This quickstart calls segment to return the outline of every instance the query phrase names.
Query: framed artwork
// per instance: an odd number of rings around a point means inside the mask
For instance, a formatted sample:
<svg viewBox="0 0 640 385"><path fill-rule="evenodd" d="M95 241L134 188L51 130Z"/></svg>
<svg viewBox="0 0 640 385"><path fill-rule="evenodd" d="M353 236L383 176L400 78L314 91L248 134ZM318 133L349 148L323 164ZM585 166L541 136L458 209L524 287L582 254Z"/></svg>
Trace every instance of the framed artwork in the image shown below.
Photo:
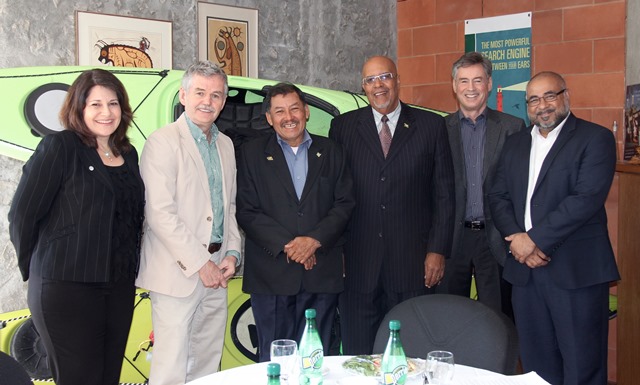
<svg viewBox="0 0 640 385"><path fill-rule="evenodd" d="M242 8L198 2L198 56L200 60L208 60L219 65L228 75L251 77L258 78L258 13L257 9Z"/></svg>
<svg viewBox="0 0 640 385"><path fill-rule="evenodd" d="M76 53L78 65L99 66L107 65L125 67L159 68L168 69L172 68L172 23L169 21L149 19L76 11Z"/></svg>

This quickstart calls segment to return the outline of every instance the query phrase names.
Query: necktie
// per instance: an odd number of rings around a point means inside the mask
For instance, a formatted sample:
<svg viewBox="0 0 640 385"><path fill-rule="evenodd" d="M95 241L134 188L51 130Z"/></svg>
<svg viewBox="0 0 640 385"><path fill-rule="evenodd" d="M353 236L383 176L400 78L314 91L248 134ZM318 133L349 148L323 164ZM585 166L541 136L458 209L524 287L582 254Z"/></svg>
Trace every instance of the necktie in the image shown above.
<svg viewBox="0 0 640 385"><path fill-rule="evenodd" d="M383 152L385 158L386 158L391 144L392 138L391 132L388 124L389 118L384 114L381 119L382 124L381 129L379 134L381 145Z"/></svg>

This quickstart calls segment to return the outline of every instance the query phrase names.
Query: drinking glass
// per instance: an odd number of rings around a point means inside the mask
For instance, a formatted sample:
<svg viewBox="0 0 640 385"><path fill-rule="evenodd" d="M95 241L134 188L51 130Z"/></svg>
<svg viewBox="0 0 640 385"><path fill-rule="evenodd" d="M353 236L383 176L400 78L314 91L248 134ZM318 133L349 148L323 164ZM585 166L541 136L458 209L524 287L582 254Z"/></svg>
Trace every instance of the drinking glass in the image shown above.
<svg viewBox="0 0 640 385"><path fill-rule="evenodd" d="M447 384L452 381L454 372L454 358L453 353L446 351L433 351L428 353L425 364L425 375L430 385L436 385Z"/></svg>
<svg viewBox="0 0 640 385"><path fill-rule="evenodd" d="M296 341L288 339L279 339L274 341L271 343L270 356L271 362L279 363L281 368L281 379L287 382L289 378L293 376L293 371L296 367L297 355L297 345Z"/></svg>

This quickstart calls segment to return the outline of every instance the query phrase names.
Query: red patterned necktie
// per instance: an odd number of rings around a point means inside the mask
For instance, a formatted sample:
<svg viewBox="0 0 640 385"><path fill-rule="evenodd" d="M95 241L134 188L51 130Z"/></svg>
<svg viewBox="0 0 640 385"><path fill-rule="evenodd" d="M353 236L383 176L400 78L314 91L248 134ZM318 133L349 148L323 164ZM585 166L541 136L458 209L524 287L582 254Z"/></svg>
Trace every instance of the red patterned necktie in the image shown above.
<svg viewBox="0 0 640 385"><path fill-rule="evenodd" d="M384 114L381 119L382 124L381 129L379 134L382 150L385 158L386 158L391 144L392 138L391 132L388 124L389 118Z"/></svg>

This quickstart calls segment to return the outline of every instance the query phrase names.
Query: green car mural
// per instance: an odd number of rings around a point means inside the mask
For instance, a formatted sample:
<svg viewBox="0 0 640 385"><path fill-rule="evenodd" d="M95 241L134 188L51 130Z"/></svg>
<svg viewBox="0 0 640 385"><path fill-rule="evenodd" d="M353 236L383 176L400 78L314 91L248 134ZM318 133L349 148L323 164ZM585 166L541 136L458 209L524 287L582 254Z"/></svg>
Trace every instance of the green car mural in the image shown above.
<svg viewBox="0 0 640 385"><path fill-rule="evenodd" d="M66 95L67 89L81 72L92 67L33 67L0 69L0 103L3 107L3 127L0 131L0 154L25 161L30 157L42 137L62 129L58 120L58 112ZM146 138L156 129L174 121L184 111L177 97L183 72L179 70L133 69L118 67L102 67L114 73L126 87L134 114L134 119L128 133L132 142L141 153ZM266 92L277 81L228 76L229 93L225 107L216 123L220 129L232 138L236 146L254 136L271 131L262 111L262 101ZM51 383L45 352L40 343L38 334L31 321L28 309L0 314L0 350L10 354L19 361L37 383ZM257 361L255 327L250 307L249 296L241 291L241 276L231 281L228 293L229 314L221 367L225 369ZM142 384L147 381L150 359L153 352L150 302L147 291L138 290L136 299L134 316L125 355L120 381L127 384ZM313 133L327 137L331 119L340 114L369 104L363 95L300 85L312 112L306 128Z"/></svg>

